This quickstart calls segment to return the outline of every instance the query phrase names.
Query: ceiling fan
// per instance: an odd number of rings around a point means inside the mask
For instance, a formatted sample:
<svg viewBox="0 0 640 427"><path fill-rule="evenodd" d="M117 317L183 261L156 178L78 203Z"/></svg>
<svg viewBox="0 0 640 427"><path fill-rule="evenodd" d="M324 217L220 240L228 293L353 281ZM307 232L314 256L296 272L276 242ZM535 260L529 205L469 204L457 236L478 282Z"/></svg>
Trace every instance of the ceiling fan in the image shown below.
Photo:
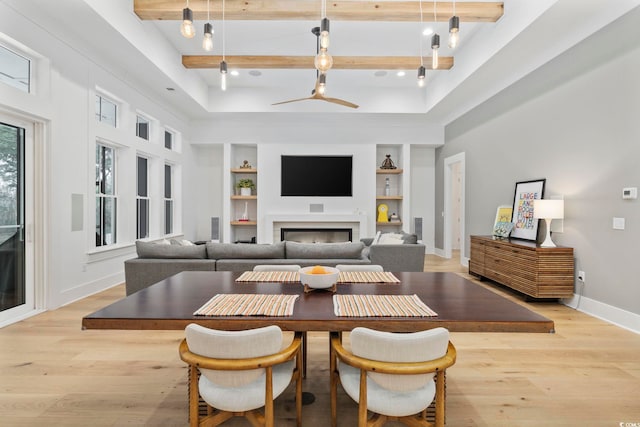
<svg viewBox="0 0 640 427"><path fill-rule="evenodd" d="M286 101L278 102L271 105L278 105L295 102L307 100L319 100L337 104L356 109L359 108L359 105L337 98L328 97L324 96L324 91L326 79L326 74L319 74L318 79L317 77L315 88L312 92L312 95L309 97L294 99Z"/></svg>
<svg viewBox="0 0 640 427"><path fill-rule="evenodd" d="M337 104L351 108L359 108L359 105L337 98L327 97L324 95L326 86L326 73L316 70L317 77L314 90L312 91L312 95L309 97L294 99L275 103L271 105L277 105L308 100L319 100ZM321 27L313 27L311 31L317 38L317 52L319 51L320 45Z"/></svg>

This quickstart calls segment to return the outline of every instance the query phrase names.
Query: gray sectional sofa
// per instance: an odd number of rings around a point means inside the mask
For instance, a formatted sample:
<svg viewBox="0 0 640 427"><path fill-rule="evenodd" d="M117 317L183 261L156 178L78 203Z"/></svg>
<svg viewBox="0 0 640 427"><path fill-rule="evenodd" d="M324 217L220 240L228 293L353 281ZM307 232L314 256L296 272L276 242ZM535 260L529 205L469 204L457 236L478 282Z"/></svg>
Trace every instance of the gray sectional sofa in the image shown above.
<svg viewBox="0 0 640 427"><path fill-rule="evenodd" d="M138 257L125 261L126 294L129 295L182 271L248 271L258 264L296 264L302 266L323 265L334 266L338 264L381 264L385 271L423 271L424 263L425 245L416 243L371 245L373 239L363 239L359 242L329 243L301 243L290 241L267 244L239 244L207 243L203 245L184 246L177 244L165 244L137 241L136 246Z"/></svg>

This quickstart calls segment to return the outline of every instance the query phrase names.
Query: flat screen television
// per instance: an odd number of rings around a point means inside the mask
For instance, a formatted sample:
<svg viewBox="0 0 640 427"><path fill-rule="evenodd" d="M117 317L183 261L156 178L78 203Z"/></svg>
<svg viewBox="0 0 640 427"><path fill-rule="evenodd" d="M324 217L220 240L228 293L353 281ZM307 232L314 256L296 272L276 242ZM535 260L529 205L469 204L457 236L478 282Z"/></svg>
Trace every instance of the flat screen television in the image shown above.
<svg viewBox="0 0 640 427"><path fill-rule="evenodd" d="M282 155L281 160L281 196L335 197L352 197L352 156L294 155L296 156Z"/></svg>

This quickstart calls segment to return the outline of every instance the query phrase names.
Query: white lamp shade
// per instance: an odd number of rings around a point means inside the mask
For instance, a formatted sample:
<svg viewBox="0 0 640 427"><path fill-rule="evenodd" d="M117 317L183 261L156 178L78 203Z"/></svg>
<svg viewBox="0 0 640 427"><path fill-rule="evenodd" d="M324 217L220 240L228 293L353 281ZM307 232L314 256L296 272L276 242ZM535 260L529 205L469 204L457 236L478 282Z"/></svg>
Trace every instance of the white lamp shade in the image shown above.
<svg viewBox="0 0 640 427"><path fill-rule="evenodd" d="M547 219L564 219L564 200L548 200L534 200L534 218Z"/></svg>

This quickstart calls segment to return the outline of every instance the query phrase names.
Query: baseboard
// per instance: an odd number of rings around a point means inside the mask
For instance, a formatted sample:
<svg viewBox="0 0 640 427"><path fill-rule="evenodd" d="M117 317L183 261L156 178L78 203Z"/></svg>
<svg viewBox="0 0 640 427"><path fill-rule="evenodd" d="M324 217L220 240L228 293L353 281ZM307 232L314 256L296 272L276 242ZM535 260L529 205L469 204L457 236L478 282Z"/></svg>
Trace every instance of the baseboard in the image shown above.
<svg viewBox="0 0 640 427"><path fill-rule="evenodd" d="M585 297L574 294L573 298L566 298L561 301L568 306L582 312L638 334L640 334L640 315Z"/></svg>
<svg viewBox="0 0 640 427"><path fill-rule="evenodd" d="M124 272L119 272L117 273L103 277L99 279L79 285L73 288L65 290L52 297L47 308L50 310L69 304L123 283L124 281Z"/></svg>
<svg viewBox="0 0 640 427"><path fill-rule="evenodd" d="M435 248L434 249L434 254L443 258L446 258L445 253L443 249Z"/></svg>

